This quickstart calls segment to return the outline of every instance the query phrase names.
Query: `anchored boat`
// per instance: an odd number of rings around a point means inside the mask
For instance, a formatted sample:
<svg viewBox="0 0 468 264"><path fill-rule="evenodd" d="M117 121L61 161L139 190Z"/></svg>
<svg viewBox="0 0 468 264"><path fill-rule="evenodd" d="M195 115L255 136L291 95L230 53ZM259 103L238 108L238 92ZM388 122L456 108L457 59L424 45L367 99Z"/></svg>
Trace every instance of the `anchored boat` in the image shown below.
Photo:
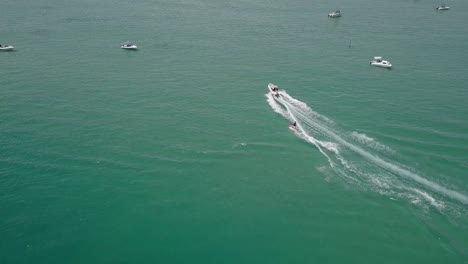
<svg viewBox="0 0 468 264"><path fill-rule="evenodd" d="M370 63L371 65L379 67L387 68L391 68L392 66L392 64L388 61L382 59L382 57L378 56L379 57L374 57L374 58Z"/></svg>
<svg viewBox="0 0 468 264"><path fill-rule="evenodd" d="M137 45L134 44L130 42L126 42L122 44L121 47L122 49L135 50L138 48Z"/></svg>
<svg viewBox="0 0 468 264"><path fill-rule="evenodd" d="M328 17L334 18L339 17L341 17L341 13L340 10L337 10L328 14Z"/></svg>
<svg viewBox="0 0 468 264"><path fill-rule="evenodd" d="M3 51L10 51L14 49L14 47L9 45L4 45L0 44L0 50Z"/></svg>
<svg viewBox="0 0 468 264"><path fill-rule="evenodd" d="M450 8L450 7L443 4L443 5L437 7L436 10L449 10Z"/></svg>

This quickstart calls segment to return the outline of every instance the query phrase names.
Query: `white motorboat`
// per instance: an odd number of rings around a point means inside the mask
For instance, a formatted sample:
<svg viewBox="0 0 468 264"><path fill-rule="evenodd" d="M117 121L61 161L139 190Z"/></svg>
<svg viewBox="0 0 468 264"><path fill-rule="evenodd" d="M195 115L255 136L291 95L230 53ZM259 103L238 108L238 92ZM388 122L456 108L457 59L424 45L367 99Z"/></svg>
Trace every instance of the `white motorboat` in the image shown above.
<svg viewBox="0 0 468 264"><path fill-rule="evenodd" d="M276 97L279 97L280 93L279 95L279 88L278 86L271 83L269 83L268 86L270 93Z"/></svg>
<svg viewBox="0 0 468 264"><path fill-rule="evenodd" d="M444 5L440 5L442 6L439 6L435 9L438 10L449 10L450 8L451 7Z"/></svg>
<svg viewBox="0 0 468 264"><path fill-rule="evenodd" d="M382 57L378 56L380 57L374 57L373 61L370 62L371 65L386 68L391 68L392 66L392 64L388 61L382 59Z"/></svg>
<svg viewBox="0 0 468 264"><path fill-rule="evenodd" d="M14 49L14 47L9 45L4 45L0 44L0 50L5 51L10 51Z"/></svg>
<svg viewBox="0 0 468 264"><path fill-rule="evenodd" d="M137 45L134 44L129 42L126 42L122 44L121 47L122 49L135 50L138 48Z"/></svg>
<svg viewBox="0 0 468 264"><path fill-rule="evenodd" d="M340 10L337 10L328 14L328 17L334 18L339 17L341 17L341 13Z"/></svg>

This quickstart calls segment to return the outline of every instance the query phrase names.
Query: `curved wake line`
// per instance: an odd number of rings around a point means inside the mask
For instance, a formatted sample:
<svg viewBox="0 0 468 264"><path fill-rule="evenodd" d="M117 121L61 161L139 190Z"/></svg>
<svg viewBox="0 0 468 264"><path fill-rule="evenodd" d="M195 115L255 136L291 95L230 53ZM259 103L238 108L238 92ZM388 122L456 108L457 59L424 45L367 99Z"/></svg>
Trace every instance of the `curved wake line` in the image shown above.
<svg viewBox="0 0 468 264"><path fill-rule="evenodd" d="M328 160L330 164L330 166L334 167L334 164L330 157L322 150L321 145L323 146L322 143L311 136L310 136L305 133L305 131L299 123L297 123L297 129L299 129L301 135L303 135L306 140L316 146L319 150ZM287 105L285 105L286 109L293 120L296 120L295 116L294 116L290 110Z"/></svg>
<svg viewBox="0 0 468 264"><path fill-rule="evenodd" d="M388 147L378 142L373 138L370 137L363 133L359 133L355 131L353 131L350 136L359 142L368 146L379 151L384 151L388 153L394 154L396 152L395 151Z"/></svg>
<svg viewBox="0 0 468 264"><path fill-rule="evenodd" d="M328 159L329 163L332 168L335 168L334 162L332 160L325 152L321 147L321 146L326 147L321 142L317 140L313 137L308 135L299 123L297 125L297 129L296 133L302 138L308 142L312 144ZM280 107L277 104L274 98L268 93L267 95L266 93L267 101L268 102L275 112L281 115L290 121L295 120L296 120L296 118L292 113L287 105L283 104L287 111L285 111Z"/></svg>
<svg viewBox="0 0 468 264"><path fill-rule="evenodd" d="M408 170L402 168L368 152L359 147L348 142L338 135L337 134L318 123L311 123L311 121L306 120L307 118L303 116L303 120L302 121L312 127L316 127L329 136L348 148L364 157L383 169L392 173L409 178L418 183L458 201L464 204L468 204L468 197L456 191L448 189L421 176ZM325 154L323 150L319 147L321 142L308 135L302 127L298 125L302 134L307 140L316 146L321 153L325 155L331 164L333 164L329 156ZM284 100L280 100L286 109L288 114L292 119L296 119L291 109L294 109L294 105L292 105L288 102ZM308 111L312 111L305 103L301 103ZM295 111L300 115L303 114L299 111ZM288 94L284 91L281 91L285 94ZM293 100L297 101L299 100L295 99ZM312 140L308 140L309 137ZM288 95L288 97L293 98Z"/></svg>

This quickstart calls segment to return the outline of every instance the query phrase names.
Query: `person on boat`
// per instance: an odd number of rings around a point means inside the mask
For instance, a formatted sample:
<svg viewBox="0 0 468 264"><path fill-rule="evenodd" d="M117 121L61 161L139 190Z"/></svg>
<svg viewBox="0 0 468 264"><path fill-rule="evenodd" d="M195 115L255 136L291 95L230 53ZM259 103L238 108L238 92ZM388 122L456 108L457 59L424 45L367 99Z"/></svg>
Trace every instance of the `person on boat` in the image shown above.
<svg viewBox="0 0 468 264"><path fill-rule="evenodd" d="M295 121L293 124L294 128L295 127L297 126L297 122Z"/></svg>

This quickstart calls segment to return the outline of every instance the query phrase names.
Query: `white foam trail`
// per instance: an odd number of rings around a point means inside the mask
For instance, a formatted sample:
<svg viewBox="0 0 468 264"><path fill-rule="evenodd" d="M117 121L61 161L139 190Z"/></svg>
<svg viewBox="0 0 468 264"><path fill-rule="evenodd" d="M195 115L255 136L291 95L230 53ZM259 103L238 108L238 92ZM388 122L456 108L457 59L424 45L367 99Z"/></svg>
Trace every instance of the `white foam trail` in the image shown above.
<svg viewBox="0 0 468 264"><path fill-rule="evenodd" d="M395 153L395 151L388 147L380 143L373 138L370 137L363 133L359 133L354 131L351 134L352 138L353 138L359 142L368 146L379 151L384 151L390 153Z"/></svg>
<svg viewBox="0 0 468 264"><path fill-rule="evenodd" d="M267 101L274 111L284 117L288 119L288 113L284 110L277 104L275 100L270 93L266 94L267 100Z"/></svg>
<svg viewBox="0 0 468 264"><path fill-rule="evenodd" d="M444 204L442 203L437 202L435 198L432 197L432 196L425 192L418 189L413 188L412 190L421 196L426 200L432 205L437 208L440 209L444 208Z"/></svg>
<svg viewBox="0 0 468 264"><path fill-rule="evenodd" d="M452 190L450 190L421 176L417 174L386 161L380 158L365 151L359 147L353 145L345 141L336 135L332 135L335 139L355 152L366 158L382 168L401 176L404 176L413 180L433 190L446 195L451 198L459 201L465 204L468 204L468 197L462 194Z"/></svg>
<svg viewBox="0 0 468 264"><path fill-rule="evenodd" d="M468 197L463 194L453 190L448 189L417 174L406 169L402 168L366 151L360 147L350 143L337 134L318 122L315 122L308 117L307 118L307 113L314 113L310 107L288 95L285 91L281 91L281 94L284 100L280 101L286 109L287 113L281 115L297 120L296 116L300 116L302 122L332 138L344 146L358 154L385 170L395 174L412 180L424 186L437 192L460 202L464 204L468 204ZM321 147L327 147L320 141L307 134L298 121L298 127L304 139L305 139L313 144L319 149L321 153L325 155L331 164L333 164L330 157L323 151ZM271 100L275 101L275 100L270 94Z"/></svg>
<svg viewBox="0 0 468 264"><path fill-rule="evenodd" d="M306 133L304 129L299 125L301 124L297 124L297 133L300 137L316 146L323 155L328 159L330 166L334 167L335 166L331 158L325 153L321 147L322 143ZM272 95L269 93L265 95L269 98L267 100L270 105L274 110L274 111L278 113L287 119L291 121L292 120L296 120L295 116L294 116L290 110L287 105L284 105L286 109L286 111L283 110L275 100Z"/></svg>
<svg viewBox="0 0 468 264"><path fill-rule="evenodd" d="M330 124L334 124L334 121L312 110L307 104L292 97L288 94L286 92L282 91L281 94L287 101L298 108L306 110L309 113L307 114L312 114L314 117L322 120Z"/></svg>

